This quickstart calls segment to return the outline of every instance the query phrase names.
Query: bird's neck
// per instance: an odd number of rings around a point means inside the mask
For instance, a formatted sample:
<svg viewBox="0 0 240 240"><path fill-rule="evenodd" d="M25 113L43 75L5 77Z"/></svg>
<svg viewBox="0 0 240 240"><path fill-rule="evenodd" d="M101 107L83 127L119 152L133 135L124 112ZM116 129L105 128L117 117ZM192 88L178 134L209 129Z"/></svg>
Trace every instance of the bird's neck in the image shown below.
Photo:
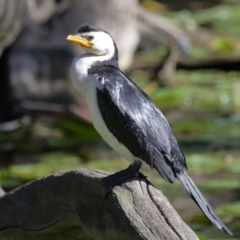
<svg viewBox="0 0 240 240"><path fill-rule="evenodd" d="M81 75L88 75L90 70L95 67L104 66L109 66L118 67L118 59L116 55L109 54L98 56L85 53L79 56L74 59L75 64L77 64L78 68L78 69L81 73Z"/></svg>
<svg viewBox="0 0 240 240"><path fill-rule="evenodd" d="M71 77L73 82L76 87L83 95L85 94L87 89L89 89L89 84L94 84L89 81L91 73L91 70L93 70L97 67L106 66L113 67L117 67L118 69L118 61L116 56L103 55L101 56L96 56L88 54L83 54L81 55L76 57L73 61L71 68Z"/></svg>

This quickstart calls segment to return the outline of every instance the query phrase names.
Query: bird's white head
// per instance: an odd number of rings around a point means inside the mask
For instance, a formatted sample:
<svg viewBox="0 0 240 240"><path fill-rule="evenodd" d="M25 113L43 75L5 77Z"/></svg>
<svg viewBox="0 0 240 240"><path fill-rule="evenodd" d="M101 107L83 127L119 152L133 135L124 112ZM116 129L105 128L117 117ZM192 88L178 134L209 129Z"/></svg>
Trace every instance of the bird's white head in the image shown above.
<svg viewBox="0 0 240 240"><path fill-rule="evenodd" d="M78 44L85 50L87 54L97 56L108 56L109 59L113 58L117 58L118 53L116 45L113 39L110 34L99 28L94 27L88 24L83 24L79 29L76 34L77 35L68 35L67 40L74 42Z"/></svg>
<svg viewBox="0 0 240 240"><path fill-rule="evenodd" d="M95 81L89 81L89 79L96 80L95 78L91 77L91 72L95 69L99 67L105 66L118 67L118 51L115 43L113 39L110 34L99 28L94 27L88 24L83 24L79 29L75 35L69 35L66 39L70 41L76 43L82 47L87 53L79 56L75 57L71 66L71 77L74 84L79 91L85 96L93 86L89 87L89 84L95 84Z"/></svg>

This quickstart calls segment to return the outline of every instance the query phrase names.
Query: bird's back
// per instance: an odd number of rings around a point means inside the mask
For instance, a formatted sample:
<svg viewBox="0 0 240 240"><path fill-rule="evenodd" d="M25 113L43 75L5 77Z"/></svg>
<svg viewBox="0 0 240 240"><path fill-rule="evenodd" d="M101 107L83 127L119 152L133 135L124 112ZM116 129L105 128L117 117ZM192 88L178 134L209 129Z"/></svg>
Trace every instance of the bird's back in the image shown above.
<svg viewBox="0 0 240 240"><path fill-rule="evenodd" d="M102 117L109 131L114 135L118 142L127 147L135 158L141 159L157 170L167 181L173 182L175 177L174 166L178 166L177 169L186 167L184 155L179 147L175 138L167 121L161 112L144 92L123 73L118 68L109 66L100 66L90 69L89 74L93 76L97 79L97 85L96 89L97 93L97 103Z"/></svg>

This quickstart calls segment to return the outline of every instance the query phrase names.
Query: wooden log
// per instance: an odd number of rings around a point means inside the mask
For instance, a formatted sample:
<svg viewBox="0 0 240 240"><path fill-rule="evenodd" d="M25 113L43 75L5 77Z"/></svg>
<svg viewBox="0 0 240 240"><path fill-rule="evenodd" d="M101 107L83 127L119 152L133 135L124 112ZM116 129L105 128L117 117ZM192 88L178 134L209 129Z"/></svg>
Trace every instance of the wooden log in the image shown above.
<svg viewBox="0 0 240 240"><path fill-rule="evenodd" d="M104 187L101 183L101 179L107 175L104 171L80 169L80 170L56 173L44 178L29 183L18 188L6 194L0 198L0 239L5 240L20 240L33 239L37 240L58 239L74 239L131 240L141 240L145 239L152 240L158 240L162 239L175 240L182 239L193 240L198 239L194 233L182 220L163 194L144 179L140 181L136 178L125 184L115 187L112 193L106 197L106 191Z"/></svg>

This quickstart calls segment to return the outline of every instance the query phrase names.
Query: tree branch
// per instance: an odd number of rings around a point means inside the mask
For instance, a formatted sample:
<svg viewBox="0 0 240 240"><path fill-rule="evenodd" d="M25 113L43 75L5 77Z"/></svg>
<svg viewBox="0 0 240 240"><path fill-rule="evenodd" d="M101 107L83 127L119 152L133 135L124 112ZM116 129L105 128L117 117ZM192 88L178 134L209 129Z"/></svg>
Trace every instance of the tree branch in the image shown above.
<svg viewBox="0 0 240 240"><path fill-rule="evenodd" d="M184 223L162 193L144 180L135 180L114 188L113 193L110 193L106 199L106 191L99 180L108 174L106 172L81 169L76 171L56 173L47 177L34 181L6 194L0 198L0 238L5 240L12 239L22 240L27 239L52 239L76 239L128 240L142 239L155 240L164 239L175 240L182 239L193 240L198 239L191 229Z"/></svg>

